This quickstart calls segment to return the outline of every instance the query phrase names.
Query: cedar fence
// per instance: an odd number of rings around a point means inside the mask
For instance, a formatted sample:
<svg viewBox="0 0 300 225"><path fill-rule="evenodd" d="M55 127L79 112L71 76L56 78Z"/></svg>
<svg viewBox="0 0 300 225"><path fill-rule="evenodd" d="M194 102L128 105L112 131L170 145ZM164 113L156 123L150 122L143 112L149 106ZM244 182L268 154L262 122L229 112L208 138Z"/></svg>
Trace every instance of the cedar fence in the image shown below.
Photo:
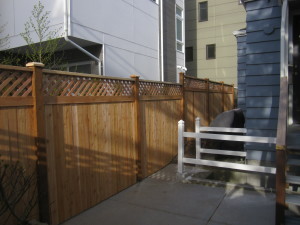
<svg viewBox="0 0 300 225"><path fill-rule="evenodd" d="M29 63L26 68L0 65L0 149L1 159L5 161L19 161L28 173L36 172L38 185L38 203L31 216L55 225L91 207L142 179L152 174L166 165L177 155L177 123L181 118L186 121L187 129L192 129L196 117L202 117L203 125L207 125L218 114L225 110L233 109L234 93L233 86L187 76L181 73L180 84L140 80L138 76L133 76L129 79L121 79L117 78L66 72L45 70L42 64L36 63ZM9 215L5 214L0 219L2 222ZM18 206L17 210L22 211L22 206ZM33 188L27 192L35 192ZM11 217L11 224L15 223ZM23 199L29 198L30 194Z"/></svg>

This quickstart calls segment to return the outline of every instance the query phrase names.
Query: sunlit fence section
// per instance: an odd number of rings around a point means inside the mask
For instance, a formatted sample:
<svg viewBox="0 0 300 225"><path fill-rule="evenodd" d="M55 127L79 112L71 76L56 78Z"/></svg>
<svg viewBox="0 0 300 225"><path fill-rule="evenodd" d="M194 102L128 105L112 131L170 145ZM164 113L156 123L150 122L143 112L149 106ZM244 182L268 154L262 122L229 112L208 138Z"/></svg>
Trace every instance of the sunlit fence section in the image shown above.
<svg viewBox="0 0 300 225"><path fill-rule="evenodd" d="M39 214L40 219L55 225L91 207L118 192L136 183L138 179L145 178L168 164L177 154L177 120L184 119L188 123L198 116L203 118L207 125L217 114L225 110L233 108L233 87L223 84L181 75L181 83L172 83L141 80L136 76L127 79L67 72L46 70L41 65L32 63L26 68L0 65L0 158L7 163L20 162L21 166L30 174L37 176L37 184L38 192L32 187L24 198L30 197L30 191L39 194L36 206L32 210L30 218L34 218ZM26 209L21 205L16 208L19 215ZM16 220L11 217L9 224L16 224ZM5 218L9 215L4 212L0 219Z"/></svg>

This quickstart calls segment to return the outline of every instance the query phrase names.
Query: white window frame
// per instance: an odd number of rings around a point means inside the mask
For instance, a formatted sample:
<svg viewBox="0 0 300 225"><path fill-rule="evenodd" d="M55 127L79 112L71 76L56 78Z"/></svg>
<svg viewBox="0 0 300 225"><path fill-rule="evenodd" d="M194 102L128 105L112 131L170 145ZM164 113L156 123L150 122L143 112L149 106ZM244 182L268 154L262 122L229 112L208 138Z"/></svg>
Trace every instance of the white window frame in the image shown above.
<svg viewBox="0 0 300 225"><path fill-rule="evenodd" d="M89 61L81 61L68 63L64 65L67 71L70 71L70 67L79 66L85 65L89 65L91 68L91 73L94 74L93 67L97 66L95 61L91 61L93 60Z"/></svg>
<svg viewBox="0 0 300 225"><path fill-rule="evenodd" d="M176 41L176 50L180 52L184 53L184 46L185 48L184 43L184 11L180 6L176 4L175 7L175 19ZM181 37L182 40L179 40L177 36L178 32L177 34L177 19L181 21L182 36ZM178 15L177 12L177 7L180 11L181 9L181 15ZM181 45L181 51L177 46L178 44Z"/></svg>

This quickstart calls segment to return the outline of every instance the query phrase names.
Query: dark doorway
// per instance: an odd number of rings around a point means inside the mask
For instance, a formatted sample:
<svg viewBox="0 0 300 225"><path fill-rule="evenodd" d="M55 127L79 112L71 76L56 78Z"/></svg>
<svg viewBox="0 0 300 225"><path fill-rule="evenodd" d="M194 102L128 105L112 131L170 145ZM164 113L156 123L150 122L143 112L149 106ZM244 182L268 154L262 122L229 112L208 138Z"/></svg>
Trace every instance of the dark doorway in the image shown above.
<svg viewBox="0 0 300 225"><path fill-rule="evenodd" d="M300 124L300 15L298 15L293 17L293 44L294 48L293 55L293 72L292 76L293 84L293 122L297 124Z"/></svg>

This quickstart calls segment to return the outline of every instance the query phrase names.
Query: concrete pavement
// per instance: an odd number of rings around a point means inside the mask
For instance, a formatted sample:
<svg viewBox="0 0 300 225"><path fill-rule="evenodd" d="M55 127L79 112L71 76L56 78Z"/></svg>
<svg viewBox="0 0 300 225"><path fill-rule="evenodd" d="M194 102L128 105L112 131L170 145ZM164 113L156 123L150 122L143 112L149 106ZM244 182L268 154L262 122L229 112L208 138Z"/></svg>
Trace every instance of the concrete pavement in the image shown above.
<svg viewBox="0 0 300 225"><path fill-rule="evenodd" d="M224 187L217 187L207 186L199 184L187 183L176 178L176 164L170 164L165 168L148 178L138 183L114 196L90 209L61 224L64 225L165 225L258 225L275 225L275 194L254 190L248 190L244 188Z"/></svg>

